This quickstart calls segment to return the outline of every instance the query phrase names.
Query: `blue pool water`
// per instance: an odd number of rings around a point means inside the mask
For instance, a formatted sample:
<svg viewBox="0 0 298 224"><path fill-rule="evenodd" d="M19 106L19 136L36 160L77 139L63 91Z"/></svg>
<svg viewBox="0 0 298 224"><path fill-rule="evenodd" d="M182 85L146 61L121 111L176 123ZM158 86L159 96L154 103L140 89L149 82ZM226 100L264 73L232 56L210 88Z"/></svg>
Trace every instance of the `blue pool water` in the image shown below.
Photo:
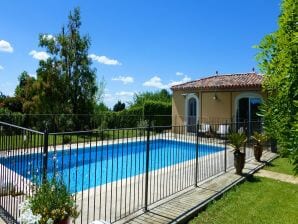
<svg viewBox="0 0 298 224"><path fill-rule="evenodd" d="M58 150L55 152L49 152L48 157L48 170L47 175L50 179L55 174L63 178L69 189L72 193L87 189L114 181L137 175L145 172L146 148L146 142L128 142L128 143L99 146L95 147L85 146L85 148L66 150ZM149 171L155 170L190 160L194 159L196 155L196 144L179 141L167 140L158 139L150 142ZM43 158L42 153L25 154L27 155L0 158L0 163L13 170L24 177L32 179L39 183L41 179L42 164ZM222 147L203 145L199 144L198 153L199 157L218 152L224 149Z"/></svg>

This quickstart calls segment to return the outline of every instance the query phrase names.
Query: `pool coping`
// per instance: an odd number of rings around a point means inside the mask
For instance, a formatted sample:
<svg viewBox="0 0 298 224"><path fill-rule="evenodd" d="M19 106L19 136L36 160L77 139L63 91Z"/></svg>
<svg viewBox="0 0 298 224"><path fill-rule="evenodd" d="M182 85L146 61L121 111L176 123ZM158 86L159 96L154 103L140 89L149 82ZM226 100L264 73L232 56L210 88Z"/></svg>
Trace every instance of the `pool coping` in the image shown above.
<svg viewBox="0 0 298 224"><path fill-rule="evenodd" d="M185 223L191 219L198 215L199 212L206 208L209 203L215 200L220 198L226 192L235 186L245 181L247 176L251 175L265 166L267 162L269 162L278 157L278 155L271 152L267 152L263 154L263 159L262 163L256 162L253 158L246 162L244 170L245 175L239 176L234 174L235 170L234 168L230 169L227 173L222 174L202 183L196 188L191 189L184 194L179 195L169 200L166 200L162 203L151 209L147 212L140 212L139 214L135 214L134 217L131 216L117 222L115 223L131 223L135 224L160 223ZM218 190L212 190L214 184L217 184L219 180L226 181ZM204 192L208 195L205 197L201 197L200 193ZM191 206L186 209L189 204L189 199Z"/></svg>

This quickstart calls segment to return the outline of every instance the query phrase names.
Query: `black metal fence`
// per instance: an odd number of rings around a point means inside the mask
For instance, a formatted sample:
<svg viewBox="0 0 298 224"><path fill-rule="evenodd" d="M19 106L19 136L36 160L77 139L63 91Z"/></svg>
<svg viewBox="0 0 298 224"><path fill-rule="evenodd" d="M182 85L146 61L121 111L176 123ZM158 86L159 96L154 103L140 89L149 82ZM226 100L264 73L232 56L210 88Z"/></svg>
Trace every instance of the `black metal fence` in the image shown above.
<svg viewBox="0 0 298 224"><path fill-rule="evenodd" d="M148 210L158 202L162 200L183 192L191 187L195 187L201 182L225 172L233 167L233 158L232 151L227 142L227 134L232 131L244 132L250 140L252 129L261 131L263 125L259 122L241 123L212 123L189 126L152 126L149 121L146 127L67 132L39 132L0 121L0 178L1 184L0 195L0 207L9 214L11 222L17 222L19 215L18 206L26 197L32 195L34 188L41 184L43 180L55 177L63 179L69 191L75 195L76 202L81 215L76 219L76 223L89 223L94 220L100 219L112 222L122 219L140 210ZM247 160L253 156L251 143L249 140L245 148Z"/></svg>

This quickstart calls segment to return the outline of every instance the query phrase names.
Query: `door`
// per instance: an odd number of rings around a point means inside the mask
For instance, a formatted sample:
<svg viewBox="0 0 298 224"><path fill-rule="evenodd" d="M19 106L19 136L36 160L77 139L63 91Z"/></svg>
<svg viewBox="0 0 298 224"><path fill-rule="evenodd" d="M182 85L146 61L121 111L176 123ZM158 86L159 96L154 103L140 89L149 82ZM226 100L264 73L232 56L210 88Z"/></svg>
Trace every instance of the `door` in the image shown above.
<svg viewBox="0 0 298 224"><path fill-rule="evenodd" d="M261 131L259 126L258 128L256 124L259 124L260 117L258 116L259 108L259 107L261 103L261 99L259 98L245 97L240 99L239 99L238 103L237 114L237 129L238 131L240 127L243 127L246 132L251 133L254 131Z"/></svg>
<svg viewBox="0 0 298 224"><path fill-rule="evenodd" d="M188 102L188 124L187 122L188 128L188 132L195 132L196 128L197 114L197 102L195 98L190 98Z"/></svg>

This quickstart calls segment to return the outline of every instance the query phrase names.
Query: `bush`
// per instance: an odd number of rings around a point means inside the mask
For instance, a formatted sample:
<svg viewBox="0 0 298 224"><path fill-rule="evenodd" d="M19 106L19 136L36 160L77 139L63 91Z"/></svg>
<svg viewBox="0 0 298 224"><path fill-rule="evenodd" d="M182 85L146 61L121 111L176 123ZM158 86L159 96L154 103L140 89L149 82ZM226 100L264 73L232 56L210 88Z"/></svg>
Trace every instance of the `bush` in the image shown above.
<svg viewBox="0 0 298 224"><path fill-rule="evenodd" d="M40 224L46 224L51 219L55 223L61 221L70 217L77 218L79 214L75 201L73 197L67 189L63 182L55 179L49 181L42 184L38 189L35 195L29 199L31 206L32 213L36 215L39 214L41 217L39 221Z"/></svg>
<svg viewBox="0 0 298 224"><path fill-rule="evenodd" d="M14 124L19 126L23 126L24 124L24 119L25 119L24 115L18 112L11 112L9 109L5 108L0 108L0 121L12 124Z"/></svg>
<svg viewBox="0 0 298 224"><path fill-rule="evenodd" d="M171 119L172 107L171 103L158 102L152 101L148 101L144 103L144 116L146 120L150 120L152 121L152 125L159 126L170 126L171 124Z"/></svg>
<svg viewBox="0 0 298 224"><path fill-rule="evenodd" d="M105 129L106 128L112 129L113 128L128 128L137 127L139 121L143 119L143 108L138 106L139 107L134 107L118 112L109 112L105 114L101 123L101 128Z"/></svg>

